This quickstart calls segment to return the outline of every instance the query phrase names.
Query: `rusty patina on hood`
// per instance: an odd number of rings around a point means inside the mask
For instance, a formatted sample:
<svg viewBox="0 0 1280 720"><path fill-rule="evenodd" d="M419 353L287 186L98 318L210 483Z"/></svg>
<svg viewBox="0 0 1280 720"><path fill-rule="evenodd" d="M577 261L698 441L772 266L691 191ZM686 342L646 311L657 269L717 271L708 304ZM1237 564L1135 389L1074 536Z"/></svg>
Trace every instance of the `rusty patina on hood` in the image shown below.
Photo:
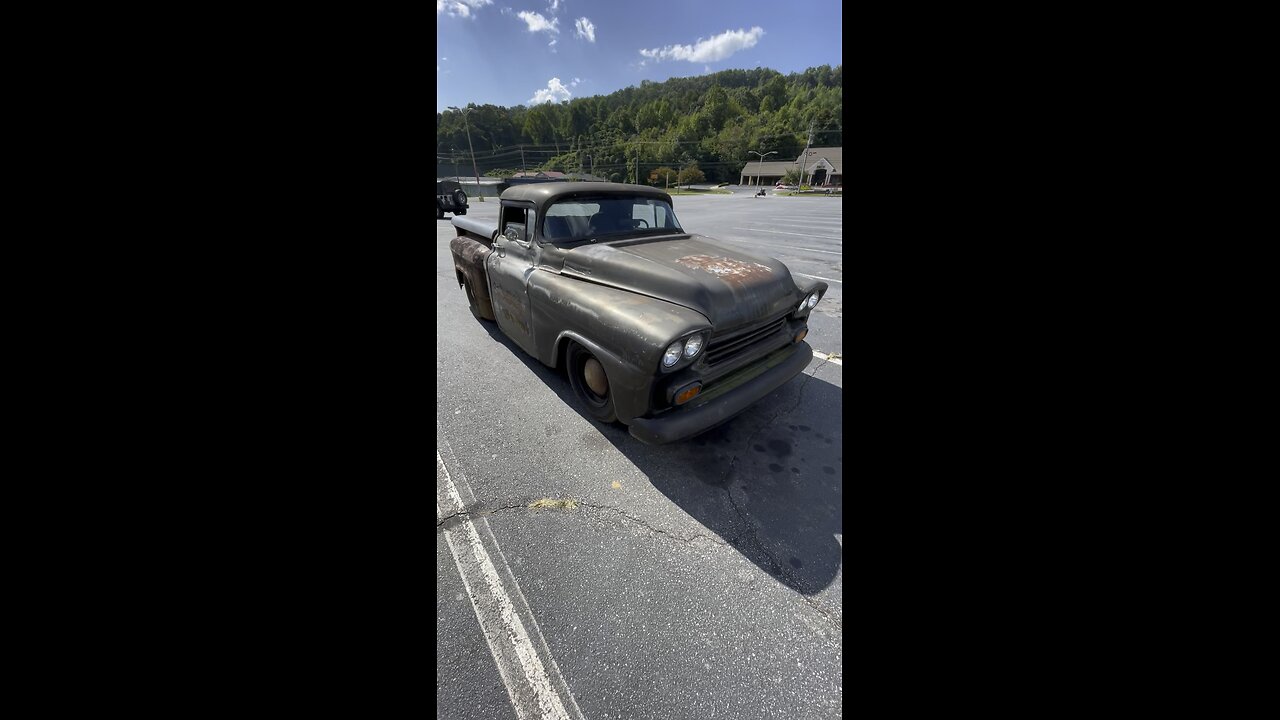
<svg viewBox="0 0 1280 720"><path fill-rule="evenodd" d="M750 254L696 234L625 240L578 246L564 253L561 273L589 281L668 301L694 310L706 316L719 332L750 325L784 314L798 305L804 297L784 264L775 259Z"/></svg>

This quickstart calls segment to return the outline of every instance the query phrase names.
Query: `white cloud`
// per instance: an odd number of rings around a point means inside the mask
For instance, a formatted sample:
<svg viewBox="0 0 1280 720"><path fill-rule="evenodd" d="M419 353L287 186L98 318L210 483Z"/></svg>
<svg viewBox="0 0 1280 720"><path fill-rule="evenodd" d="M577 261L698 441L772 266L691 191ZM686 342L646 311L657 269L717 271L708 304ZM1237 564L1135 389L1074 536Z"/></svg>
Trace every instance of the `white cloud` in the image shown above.
<svg viewBox="0 0 1280 720"><path fill-rule="evenodd" d="M547 88L537 90L534 95L529 101L530 104L536 104L569 100L572 96L571 92L561 82L559 78L553 77L548 82Z"/></svg>
<svg viewBox="0 0 1280 720"><path fill-rule="evenodd" d="M437 10L437 14L444 13L451 16L467 18L471 17L472 11L493 4L493 0L437 0L436 4Z"/></svg>
<svg viewBox="0 0 1280 720"><path fill-rule="evenodd" d="M557 12L561 4L561 0L551 0L548 4L549 11L553 14Z"/></svg>
<svg viewBox="0 0 1280 720"><path fill-rule="evenodd" d="M595 26L587 17L581 17L576 20L575 25L576 29L575 36L582 38L586 38L590 43L595 43Z"/></svg>
<svg viewBox="0 0 1280 720"><path fill-rule="evenodd" d="M552 39L548 44L548 45L551 49L551 53L556 53L555 46L557 43L557 39Z"/></svg>
<svg viewBox="0 0 1280 720"><path fill-rule="evenodd" d="M528 31L532 33L543 31L554 34L558 34L558 19L549 20L537 12L526 11L522 11L516 14L526 22Z"/></svg>
<svg viewBox="0 0 1280 720"><path fill-rule="evenodd" d="M754 47L764 33L763 29L757 26L747 30L728 30L721 34L707 39L700 38L692 45L670 45L663 48L643 49L639 51L642 56L654 60L682 60L694 63L714 62L728 58L738 51Z"/></svg>
<svg viewBox="0 0 1280 720"><path fill-rule="evenodd" d="M576 85L580 83L580 79L575 77L571 82L570 81L569 87L576 87Z"/></svg>

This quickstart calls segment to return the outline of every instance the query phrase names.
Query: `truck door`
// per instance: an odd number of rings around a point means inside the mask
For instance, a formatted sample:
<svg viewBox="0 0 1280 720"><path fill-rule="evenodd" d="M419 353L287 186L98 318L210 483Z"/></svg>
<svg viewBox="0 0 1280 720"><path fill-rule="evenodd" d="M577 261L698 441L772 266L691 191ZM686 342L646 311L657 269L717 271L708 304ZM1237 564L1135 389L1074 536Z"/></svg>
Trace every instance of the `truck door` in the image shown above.
<svg viewBox="0 0 1280 720"><path fill-rule="evenodd" d="M490 295L496 321L503 331L528 353L537 354L532 336L531 317L527 288L528 276L533 271L535 247L533 241L533 233L535 212L531 203L516 203L508 204L504 202L500 210L499 233L494 243L494 251L485 259L490 288Z"/></svg>

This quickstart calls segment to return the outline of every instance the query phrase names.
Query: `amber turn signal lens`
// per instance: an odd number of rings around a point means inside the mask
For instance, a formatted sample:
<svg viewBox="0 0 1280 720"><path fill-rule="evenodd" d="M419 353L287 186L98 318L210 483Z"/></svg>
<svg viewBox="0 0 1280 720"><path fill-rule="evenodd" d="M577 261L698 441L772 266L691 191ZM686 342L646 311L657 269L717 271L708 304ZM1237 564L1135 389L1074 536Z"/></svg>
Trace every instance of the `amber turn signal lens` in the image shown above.
<svg viewBox="0 0 1280 720"><path fill-rule="evenodd" d="M681 405L687 402L696 396L700 392L701 388L700 384L694 384L683 390L676 395L674 400L676 405Z"/></svg>
<svg viewBox="0 0 1280 720"><path fill-rule="evenodd" d="M798 343L802 341L806 337L807 333L807 328L806 328L799 331L795 337L795 342Z"/></svg>

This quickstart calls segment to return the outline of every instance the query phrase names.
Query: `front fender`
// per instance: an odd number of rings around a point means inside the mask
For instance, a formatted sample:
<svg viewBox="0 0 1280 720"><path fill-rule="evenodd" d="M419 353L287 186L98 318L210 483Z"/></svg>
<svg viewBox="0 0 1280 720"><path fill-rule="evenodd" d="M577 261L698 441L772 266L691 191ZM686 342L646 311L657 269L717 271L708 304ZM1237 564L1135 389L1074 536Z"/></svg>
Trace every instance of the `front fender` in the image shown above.
<svg viewBox="0 0 1280 720"><path fill-rule="evenodd" d="M600 359L609 375L616 413L623 423L650 411L650 391L658 374L661 355L672 340L692 332L710 328L708 320L698 312L658 299L549 272L534 272L529 279L529 295L536 348L539 359L547 365L556 366L564 342L570 338L586 347Z"/></svg>

